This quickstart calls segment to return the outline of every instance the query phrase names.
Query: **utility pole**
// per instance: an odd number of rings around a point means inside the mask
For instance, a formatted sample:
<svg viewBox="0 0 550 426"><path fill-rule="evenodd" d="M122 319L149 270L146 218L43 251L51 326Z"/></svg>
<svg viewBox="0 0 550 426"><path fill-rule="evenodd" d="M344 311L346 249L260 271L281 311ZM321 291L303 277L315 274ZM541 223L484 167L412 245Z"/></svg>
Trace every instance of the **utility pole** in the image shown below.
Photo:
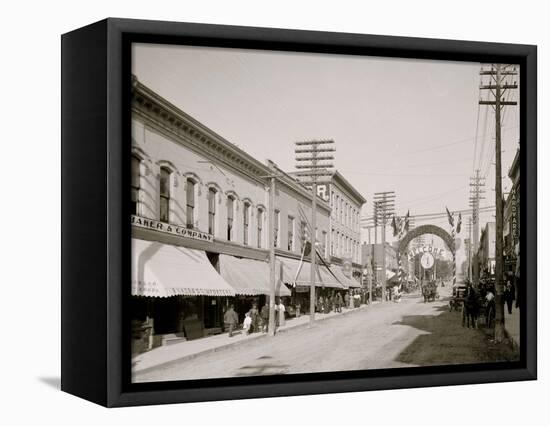
<svg viewBox="0 0 550 426"><path fill-rule="evenodd" d="M375 286L377 285L379 280L378 273L378 267L375 254L376 252L376 247L378 243L377 233L378 221L377 219L378 215L378 202L374 201L373 206L373 210L374 232L374 244L372 247L372 261L373 275L375 279ZM372 294L372 287L371 289L371 296Z"/></svg>
<svg viewBox="0 0 550 426"><path fill-rule="evenodd" d="M471 216L469 217L468 226L468 242L467 246L468 254L468 279L471 283L473 278L472 275L472 225L473 221Z"/></svg>
<svg viewBox="0 0 550 426"><path fill-rule="evenodd" d="M386 253L385 248L386 238L386 226L388 218L394 214L395 210L395 191L387 191L385 192L379 192L374 194L375 212L375 220L380 223L381 227L382 253L382 302L385 302L386 290Z"/></svg>
<svg viewBox="0 0 550 426"><path fill-rule="evenodd" d="M473 242L473 255L477 260L477 255L479 240L479 216L480 200L485 199L482 195L485 191L482 189L485 185L485 178L480 176L480 170L476 168L475 175L470 178L470 193L469 204L472 208L472 222L473 230L472 234ZM479 285L479 268L477 262L472 266L473 282L476 287Z"/></svg>
<svg viewBox="0 0 550 426"><path fill-rule="evenodd" d="M275 176L271 176L270 179L269 202L269 237L270 257L269 255L270 263L270 285L269 308L269 314L268 333L271 337L275 335L275 293L276 279L275 244L275 206Z"/></svg>
<svg viewBox="0 0 550 426"><path fill-rule="evenodd" d="M495 261L495 341L499 343L503 341L504 337L504 303L503 292L504 288L503 283L503 211L502 188L501 143L501 113L504 106L509 105L517 105L517 102L504 100L504 96L507 90L517 89L516 79L510 82L510 77L516 77L517 73L515 65L511 67L498 64L493 64L489 70L481 69L480 76L489 76L489 84L481 84L480 89L485 90L489 90L493 98L488 100L480 100L479 105L489 105L493 106L495 113L495 195L496 215L495 220L496 236Z"/></svg>
<svg viewBox="0 0 550 426"><path fill-rule="evenodd" d="M334 167L331 163L319 163L322 161L335 159L332 155L326 155L326 153L330 153L336 150L332 147L327 146L334 144L334 140L314 140L295 142L295 155L306 154L306 156L299 156L295 157L297 162L296 167L298 170L296 176L302 179L302 184L311 185L312 195L312 207L311 228L310 242L311 246L310 255L311 264L310 299L310 326L314 325L315 317L315 298L316 259L317 250L316 243L316 223L317 201L317 184L321 182L320 177L332 175L332 171L328 170Z"/></svg>

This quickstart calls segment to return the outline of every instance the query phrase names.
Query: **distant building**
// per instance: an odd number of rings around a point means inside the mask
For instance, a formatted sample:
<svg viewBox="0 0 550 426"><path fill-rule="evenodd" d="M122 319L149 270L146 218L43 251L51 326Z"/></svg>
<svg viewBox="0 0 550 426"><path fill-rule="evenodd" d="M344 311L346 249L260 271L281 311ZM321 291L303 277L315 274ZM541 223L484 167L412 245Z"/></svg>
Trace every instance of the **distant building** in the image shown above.
<svg viewBox="0 0 550 426"><path fill-rule="evenodd" d="M351 274L360 282L363 271L361 255L361 246L360 211L366 200L343 176L340 172L336 171L331 176L329 182L318 186L318 195L330 204L331 210L328 239L328 244L326 248L328 257L333 264L344 266L344 272L349 275L349 266L351 266Z"/></svg>
<svg viewBox="0 0 550 426"><path fill-rule="evenodd" d="M504 241L504 273L509 276L514 275L517 264L517 254L519 250L520 222L520 150L518 149L508 173L508 175L512 181L512 187L506 198L504 205L504 225L503 229Z"/></svg>
<svg viewBox="0 0 550 426"><path fill-rule="evenodd" d="M285 297L288 305L301 305L302 313L307 309L310 279L309 254L305 254L301 265L305 235L311 215L312 195L310 191L271 162L264 164L158 95L135 79L132 90L131 197L129 203L131 216L132 258L131 310L136 339L133 351L138 352L145 346L163 344L166 339L192 339L219 332L223 326L223 312L231 302L242 319L253 303L263 304L270 292L269 245L269 176L276 175L274 241L276 253L277 297ZM331 209L328 201L318 198L316 215L318 248L326 260L328 254ZM328 271L328 264L319 266L315 284L319 289L344 290L349 288ZM150 330L154 338L144 338L140 332Z"/></svg>
<svg viewBox="0 0 550 426"><path fill-rule="evenodd" d="M477 258L479 265L480 277L489 277L494 276L495 270L495 257L496 241L495 222L488 222L481 232L480 241Z"/></svg>
<svg viewBox="0 0 550 426"><path fill-rule="evenodd" d="M398 268L397 257L397 247L386 241L385 250L382 249L382 243L373 244L363 243L361 251L362 253L363 264L370 264L373 272L373 279L375 283L380 283L383 276L382 261L383 263L383 256L385 253L386 271L386 276L390 277L397 273Z"/></svg>

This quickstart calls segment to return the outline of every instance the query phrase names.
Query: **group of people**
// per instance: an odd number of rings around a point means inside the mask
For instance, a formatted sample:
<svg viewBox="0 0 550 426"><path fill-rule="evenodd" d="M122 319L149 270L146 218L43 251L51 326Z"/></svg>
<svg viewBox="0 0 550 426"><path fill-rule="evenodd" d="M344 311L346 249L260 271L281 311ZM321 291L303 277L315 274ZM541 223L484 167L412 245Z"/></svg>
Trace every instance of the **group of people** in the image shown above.
<svg viewBox="0 0 550 426"><path fill-rule="evenodd" d="M467 288L464 303L464 307L463 326L475 328L477 324L477 320L479 315L480 301L484 304L485 312L485 317L486 327L490 327L491 323L495 316L495 292L493 287L488 283L481 281L477 292L471 283L467 283ZM507 307L508 313L512 314L513 301L515 300L515 290L513 284L508 280L504 287L503 297Z"/></svg>
<svg viewBox="0 0 550 426"><path fill-rule="evenodd" d="M254 303L248 312L245 313L245 317L243 323L243 331L246 335L257 332L261 332L266 333L268 330L270 311L267 301L259 311L258 304ZM232 337L239 324L239 320L237 312L233 309L235 305L231 304L224 314L224 321L225 329L228 333L229 337ZM279 299L275 304L275 325L280 327L285 325L286 323L285 315L286 309L282 299Z"/></svg>
<svg viewBox="0 0 550 426"><path fill-rule="evenodd" d="M349 309L360 306L361 302L361 295L352 291L346 292L344 296L338 291L334 291L327 295L323 296L322 294L318 297L316 305L316 312L321 313L329 313L333 311L341 314L343 306Z"/></svg>

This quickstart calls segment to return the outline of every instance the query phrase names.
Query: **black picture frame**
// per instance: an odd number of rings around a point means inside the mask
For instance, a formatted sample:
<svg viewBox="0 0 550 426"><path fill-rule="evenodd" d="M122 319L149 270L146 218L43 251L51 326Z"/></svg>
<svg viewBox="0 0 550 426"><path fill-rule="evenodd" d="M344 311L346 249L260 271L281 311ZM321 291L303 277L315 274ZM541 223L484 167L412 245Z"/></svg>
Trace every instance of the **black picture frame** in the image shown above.
<svg viewBox="0 0 550 426"><path fill-rule="evenodd" d="M526 45L382 36L122 19L110 18L62 35L62 261L62 390L108 407L373 390L528 380L537 378L537 275L537 46ZM130 235L129 206L130 112L129 103L131 86L130 45L134 42L184 44L210 46L443 60L511 63L520 65L520 134L522 183L521 188L521 219L522 289L526 308L521 311L521 353L520 362L408 368L296 375L137 384L130 384L129 327L125 327L127 315L126 296L130 281Z"/></svg>

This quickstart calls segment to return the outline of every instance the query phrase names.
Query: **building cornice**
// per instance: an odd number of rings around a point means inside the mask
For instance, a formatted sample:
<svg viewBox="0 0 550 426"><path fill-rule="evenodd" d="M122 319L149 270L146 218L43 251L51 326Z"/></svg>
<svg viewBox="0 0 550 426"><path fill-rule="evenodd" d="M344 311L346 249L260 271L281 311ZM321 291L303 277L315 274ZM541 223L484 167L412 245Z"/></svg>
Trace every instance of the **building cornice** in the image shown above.
<svg viewBox="0 0 550 426"><path fill-rule="evenodd" d="M235 145L213 131L141 83L134 76L132 95L132 113L148 124L176 139L176 141L195 151L200 155L206 155L213 161L262 184L267 185L267 177L273 174L274 163L271 162L267 165L259 161ZM311 202L312 194L298 182L275 166L280 175L277 179L296 194ZM330 206L319 198L318 207L330 212Z"/></svg>
<svg viewBox="0 0 550 426"><path fill-rule="evenodd" d="M512 180L513 180L516 175L519 171L519 167L520 149L518 148L515 155L512 163L509 170L508 175Z"/></svg>
<svg viewBox="0 0 550 426"><path fill-rule="evenodd" d="M243 174L252 179L265 183L265 175L270 172L266 165L255 159L234 144L228 141L169 102L138 81L134 80L132 96L132 111L135 115L140 117L147 123L168 132L179 142L203 155L206 154L215 161L222 164L238 173Z"/></svg>
<svg viewBox="0 0 550 426"><path fill-rule="evenodd" d="M343 176L339 171L335 171L331 176L331 180L334 184L338 186L338 188L361 207L362 205L366 203L366 199L359 193L359 191L354 188Z"/></svg>
<svg viewBox="0 0 550 426"><path fill-rule="evenodd" d="M284 185L288 189L294 192L294 194L302 197L305 201L312 202L312 195L311 190L308 189L299 182L296 181L294 177L285 172L281 169L272 161L268 159L268 165L270 168L270 173L277 176L277 182ZM326 211L330 215L331 208L329 204L319 196L317 198L317 208L320 208Z"/></svg>

